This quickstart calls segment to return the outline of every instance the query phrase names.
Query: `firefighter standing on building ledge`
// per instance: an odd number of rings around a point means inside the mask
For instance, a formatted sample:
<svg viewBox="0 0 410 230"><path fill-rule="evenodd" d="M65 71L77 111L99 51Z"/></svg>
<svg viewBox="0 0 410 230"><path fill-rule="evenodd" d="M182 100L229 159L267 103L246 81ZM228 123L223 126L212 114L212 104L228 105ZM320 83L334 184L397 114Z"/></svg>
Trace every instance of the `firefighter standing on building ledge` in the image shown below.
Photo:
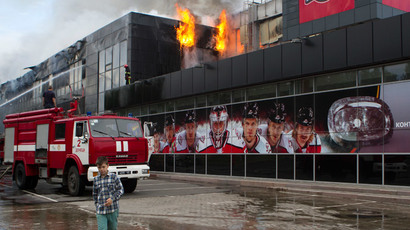
<svg viewBox="0 0 410 230"><path fill-rule="evenodd" d="M126 85L129 85L131 82L131 73L129 68L127 64L124 65L125 71L125 77Z"/></svg>

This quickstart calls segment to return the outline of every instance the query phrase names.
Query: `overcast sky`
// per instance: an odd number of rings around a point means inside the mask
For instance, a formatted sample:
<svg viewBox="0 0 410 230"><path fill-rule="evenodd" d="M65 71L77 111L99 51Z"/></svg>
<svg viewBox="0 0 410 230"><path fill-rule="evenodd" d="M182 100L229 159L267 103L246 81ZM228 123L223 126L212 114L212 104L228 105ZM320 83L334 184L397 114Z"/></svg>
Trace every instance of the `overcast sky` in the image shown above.
<svg viewBox="0 0 410 230"><path fill-rule="evenodd" d="M51 56L118 18L132 11L172 18L176 18L175 4L177 0L0 0L0 84L19 77L29 71L25 67L37 65ZM196 16L205 17L204 21L215 18L216 20L223 7L231 11L237 11L242 8L244 0L179 0L180 7L191 9Z"/></svg>

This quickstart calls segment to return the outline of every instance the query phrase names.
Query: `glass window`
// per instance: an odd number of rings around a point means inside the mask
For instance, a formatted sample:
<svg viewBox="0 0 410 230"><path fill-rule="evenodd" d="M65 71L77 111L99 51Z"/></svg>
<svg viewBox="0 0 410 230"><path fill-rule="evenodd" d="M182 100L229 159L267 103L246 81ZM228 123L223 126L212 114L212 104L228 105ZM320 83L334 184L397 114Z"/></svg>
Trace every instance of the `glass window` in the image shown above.
<svg viewBox="0 0 410 230"><path fill-rule="evenodd" d="M192 97L188 98L185 98L177 100L175 103L176 110L189 109L194 107L194 98Z"/></svg>
<svg viewBox="0 0 410 230"><path fill-rule="evenodd" d="M265 84L265 85L249 88L248 88L246 92L247 100L251 100L262 99L267 98L276 97L276 84Z"/></svg>
<svg viewBox="0 0 410 230"><path fill-rule="evenodd" d="M115 88L119 87L120 85L120 75L119 68L113 70L112 83L113 84L112 87Z"/></svg>
<svg viewBox="0 0 410 230"><path fill-rule="evenodd" d="M220 104L226 104L231 103L231 91L227 91L229 92L223 92L219 93L219 100Z"/></svg>
<svg viewBox="0 0 410 230"><path fill-rule="evenodd" d="M295 88L296 94L299 94L313 92L313 78L306 78L308 79L303 79L295 81Z"/></svg>
<svg viewBox="0 0 410 230"><path fill-rule="evenodd" d="M100 51L99 54L99 73L101 73L105 72L105 51Z"/></svg>
<svg viewBox="0 0 410 230"><path fill-rule="evenodd" d="M167 112L174 111L174 101L169 101L165 103L166 109Z"/></svg>
<svg viewBox="0 0 410 230"><path fill-rule="evenodd" d="M119 75L120 86L122 86L126 85L125 76L125 68L121 67L119 67L120 72Z"/></svg>
<svg viewBox="0 0 410 230"><path fill-rule="evenodd" d="M113 46L113 58L112 62L113 64L113 68L115 68L119 67L120 55L120 48L119 44L117 44Z"/></svg>
<svg viewBox="0 0 410 230"><path fill-rule="evenodd" d="M278 96L282 96L293 95L294 93L293 81L291 82L279 83L278 86Z"/></svg>
<svg viewBox="0 0 410 230"><path fill-rule="evenodd" d="M149 106L150 111L148 112L151 114L160 113L164 112L164 105L163 103L159 103L157 104L153 104Z"/></svg>
<svg viewBox="0 0 410 230"><path fill-rule="evenodd" d="M328 90L341 88L352 87L356 86L356 78L355 71L351 72L347 72L339 73L331 75L319 76L315 78L316 91L319 91Z"/></svg>
<svg viewBox="0 0 410 230"><path fill-rule="evenodd" d="M390 82L395 81L406 80L410 79L410 61L409 63L405 63L387 66L384 67L384 82Z"/></svg>
<svg viewBox="0 0 410 230"><path fill-rule="evenodd" d="M104 74L100 74L99 77L99 93L104 92L105 89L104 84L105 86L105 81Z"/></svg>
<svg viewBox="0 0 410 230"><path fill-rule="evenodd" d="M149 106L147 105L143 106L141 108L141 115L148 115L149 113Z"/></svg>
<svg viewBox="0 0 410 230"><path fill-rule="evenodd" d="M207 95L207 105L210 106L221 104L219 102L219 94L215 93Z"/></svg>
<svg viewBox="0 0 410 230"><path fill-rule="evenodd" d="M99 95L98 102L98 109L99 113L103 113L105 109L104 104L104 93L100 93Z"/></svg>
<svg viewBox="0 0 410 230"><path fill-rule="evenodd" d="M358 71L358 84L361 85L365 85L376 84L381 83L382 70L381 67L376 67L378 68L373 68L369 69L361 70Z"/></svg>
<svg viewBox="0 0 410 230"><path fill-rule="evenodd" d="M142 137L142 130L140 122L135 120L121 119L115 119L117 120L118 128L120 136L131 137Z"/></svg>
<svg viewBox="0 0 410 230"><path fill-rule="evenodd" d="M204 95L200 95L202 96L197 96L196 99L196 107L205 107L206 105L206 96Z"/></svg>
<svg viewBox="0 0 410 230"><path fill-rule="evenodd" d="M107 71L105 75L105 90L110 90L112 87L112 75L111 77L112 71Z"/></svg>
<svg viewBox="0 0 410 230"><path fill-rule="evenodd" d="M108 65L108 64L112 64L112 47L110 47L106 49L106 60L105 64Z"/></svg>
<svg viewBox="0 0 410 230"><path fill-rule="evenodd" d="M241 89L240 90L236 90L232 91L232 102L241 102L245 101L245 90Z"/></svg>
<svg viewBox="0 0 410 230"><path fill-rule="evenodd" d="M127 64L127 41L124 41L120 43L120 66L124 66L122 65Z"/></svg>

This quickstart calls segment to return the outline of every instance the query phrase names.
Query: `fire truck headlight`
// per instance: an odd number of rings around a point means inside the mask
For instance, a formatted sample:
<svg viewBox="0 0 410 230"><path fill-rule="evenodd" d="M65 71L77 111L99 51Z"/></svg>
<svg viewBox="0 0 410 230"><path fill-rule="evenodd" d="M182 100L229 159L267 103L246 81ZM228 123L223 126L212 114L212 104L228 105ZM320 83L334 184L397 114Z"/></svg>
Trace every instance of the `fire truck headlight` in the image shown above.
<svg viewBox="0 0 410 230"><path fill-rule="evenodd" d="M149 174L149 169L142 169L142 174Z"/></svg>

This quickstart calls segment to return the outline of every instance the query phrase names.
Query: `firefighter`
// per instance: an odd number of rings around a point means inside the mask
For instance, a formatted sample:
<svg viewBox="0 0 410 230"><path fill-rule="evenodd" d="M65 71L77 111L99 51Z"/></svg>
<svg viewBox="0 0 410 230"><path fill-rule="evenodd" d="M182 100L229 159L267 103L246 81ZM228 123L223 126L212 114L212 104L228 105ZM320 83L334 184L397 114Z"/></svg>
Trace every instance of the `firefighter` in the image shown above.
<svg viewBox="0 0 410 230"><path fill-rule="evenodd" d="M129 66L126 64L124 65L125 71L125 77L126 85L129 85L131 82L131 74Z"/></svg>

